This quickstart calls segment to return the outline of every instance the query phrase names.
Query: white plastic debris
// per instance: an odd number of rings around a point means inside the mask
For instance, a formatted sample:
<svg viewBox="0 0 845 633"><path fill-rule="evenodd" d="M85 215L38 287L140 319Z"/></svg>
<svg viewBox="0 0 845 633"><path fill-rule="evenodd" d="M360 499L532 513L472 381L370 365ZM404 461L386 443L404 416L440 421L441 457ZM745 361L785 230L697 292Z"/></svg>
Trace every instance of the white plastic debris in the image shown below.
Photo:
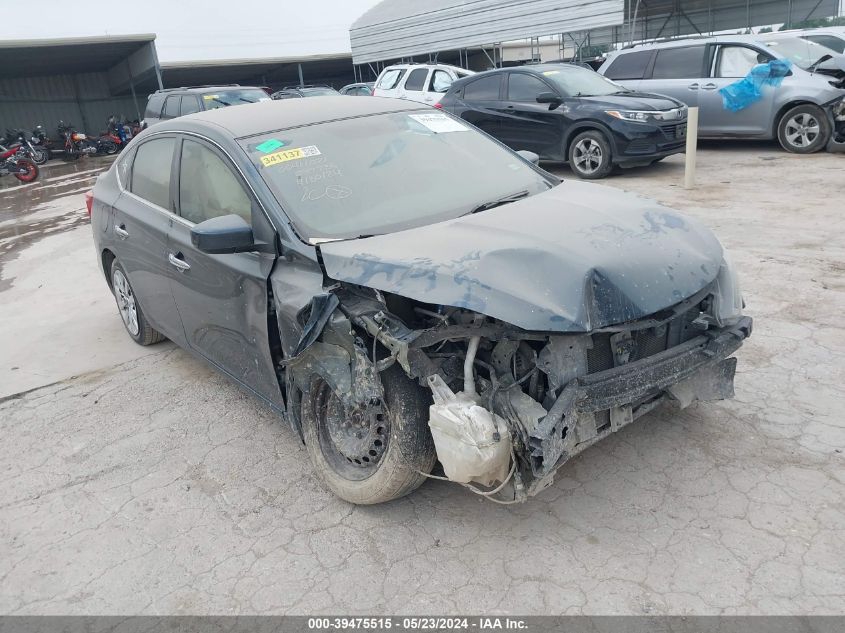
<svg viewBox="0 0 845 633"><path fill-rule="evenodd" d="M454 393L438 374L428 377L428 384L433 394L434 404L430 406L430 416L429 423L438 458L443 466L446 475L450 480L463 483L476 482L485 486L504 481L508 474L511 456L509 431L505 422L502 418L479 405L474 398L464 392Z"/></svg>

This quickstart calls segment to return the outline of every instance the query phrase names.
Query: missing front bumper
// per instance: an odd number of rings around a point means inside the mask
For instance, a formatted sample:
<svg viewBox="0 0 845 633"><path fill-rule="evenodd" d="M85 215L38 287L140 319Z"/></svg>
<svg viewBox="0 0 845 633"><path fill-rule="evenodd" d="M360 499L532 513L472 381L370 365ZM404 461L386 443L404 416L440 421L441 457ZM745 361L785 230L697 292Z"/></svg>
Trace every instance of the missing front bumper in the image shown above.
<svg viewBox="0 0 845 633"><path fill-rule="evenodd" d="M741 317L737 323L707 335L703 335L644 359L578 378L567 384L547 414L534 430L529 439L528 456L535 482L529 488L529 495L551 482L551 476L564 462L604 437L626 425L667 399L674 399L682 408L697 400L718 400L732 397L736 358L727 358L737 350L751 333L752 321L750 317Z"/></svg>

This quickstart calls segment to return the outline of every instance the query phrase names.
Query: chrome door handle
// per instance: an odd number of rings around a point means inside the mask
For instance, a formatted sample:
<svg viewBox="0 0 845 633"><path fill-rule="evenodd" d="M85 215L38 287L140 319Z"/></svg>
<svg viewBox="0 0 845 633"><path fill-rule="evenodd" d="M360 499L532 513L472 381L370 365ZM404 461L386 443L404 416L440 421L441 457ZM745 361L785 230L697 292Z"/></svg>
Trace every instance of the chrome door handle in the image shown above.
<svg viewBox="0 0 845 633"><path fill-rule="evenodd" d="M129 237L129 233L125 230L124 225L114 225L114 232L120 239L124 240Z"/></svg>
<svg viewBox="0 0 845 633"><path fill-rule="evenodd" d="M707 90L713 90L717 88L716 84L710 83L709 83L702 86L702 89Z"/></svg>
<svg viewBox="0 0 845 633"><path fill-rule="evenodd" d="M693 90L698 90L699 88L699 83L693 83L688 86L688 89Z"/></svg>
<svg viewBox="0 0 845 633"><path fill-rule="evenodd" d="M190 270L191 266L186 262L172 253L169 253L168 256L169 263L175 267L181 272L185 271Z"/></svg>

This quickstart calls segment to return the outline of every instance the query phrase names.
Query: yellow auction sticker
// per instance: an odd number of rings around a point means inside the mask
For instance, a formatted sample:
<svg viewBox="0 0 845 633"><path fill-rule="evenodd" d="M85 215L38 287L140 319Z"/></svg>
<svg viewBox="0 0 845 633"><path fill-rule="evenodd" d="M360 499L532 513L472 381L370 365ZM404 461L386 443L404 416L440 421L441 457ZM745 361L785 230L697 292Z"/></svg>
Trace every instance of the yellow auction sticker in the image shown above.
<svg viewBox="0 0 845 633"><path fill-rule="evenodd" d="M317 147L312 145L299 148L294 148L277 152L260 157L261 164L266 167L289 161L320 155L321 153Z"/></svg>

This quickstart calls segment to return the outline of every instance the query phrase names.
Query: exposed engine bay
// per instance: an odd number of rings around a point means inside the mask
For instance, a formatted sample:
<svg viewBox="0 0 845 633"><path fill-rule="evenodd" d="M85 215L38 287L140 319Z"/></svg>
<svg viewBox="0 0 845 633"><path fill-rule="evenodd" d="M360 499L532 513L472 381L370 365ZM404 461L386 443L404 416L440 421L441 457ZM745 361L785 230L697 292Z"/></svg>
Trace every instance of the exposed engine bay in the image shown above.
<svg viewBox="0 0 845 633"><path fill-rule="evenodd" d="M428 422L446 478L470 487L474 492L504 503L523 501L551 484L556 470L569 459L668 400L683 408L696 400L716 400L732 397L736 358L728 358L751 332L751 319L732 312L725 319L725 280L722 275L691 297L648 317L583 333L532 332L464 308L430 304L370 288L341 282L331 287L300 314L303 334L293 358L285 361L289 386L306 392L314 372L324 377L354 419L366 419L369 411L385 402L380 374L398 364L408 378L431 390L432 398ZM378 449L359 457L346 455L350 463L379 457Z"/></svg>

